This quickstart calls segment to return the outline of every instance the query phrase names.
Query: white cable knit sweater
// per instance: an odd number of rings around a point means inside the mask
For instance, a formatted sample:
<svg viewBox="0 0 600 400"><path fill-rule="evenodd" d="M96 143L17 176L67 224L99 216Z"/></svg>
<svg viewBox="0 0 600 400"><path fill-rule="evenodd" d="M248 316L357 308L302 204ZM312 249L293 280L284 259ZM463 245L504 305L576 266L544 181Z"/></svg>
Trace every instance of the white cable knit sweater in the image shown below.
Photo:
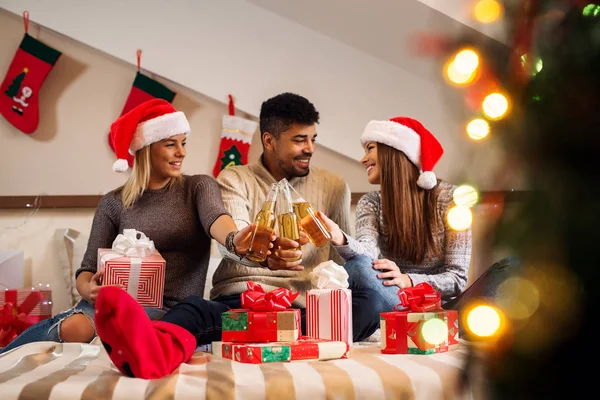
<svg viewBox="0 0 600 400"><path fill-rule="evenodd" d="M213 288L210 295L211 299L221 295L230 295L242 293L246 288L246 281L251 280L260 284L267 291L281 287L302 293L293 304L298 307L305 308L305 291L311 288L309 273L321 262L332 259L340 264L344 263L332 246L328 244L318 249L310 243L303 246L302 264L305 268L304 271L272 271L246 259L241 260L236 256L227 252L224 247L219 246L223 258L213 277ZM221 188L225 208L230 212L238 227L242 228L250 224L261 207L272 184L276 182L274 178L260 161L250 165L228 167L219 174L217 180ZM326 170L311 166L308 176L289 179L291 185L318 210L324 213L346 231L350 231L350 189L342 178Z"/></svg>

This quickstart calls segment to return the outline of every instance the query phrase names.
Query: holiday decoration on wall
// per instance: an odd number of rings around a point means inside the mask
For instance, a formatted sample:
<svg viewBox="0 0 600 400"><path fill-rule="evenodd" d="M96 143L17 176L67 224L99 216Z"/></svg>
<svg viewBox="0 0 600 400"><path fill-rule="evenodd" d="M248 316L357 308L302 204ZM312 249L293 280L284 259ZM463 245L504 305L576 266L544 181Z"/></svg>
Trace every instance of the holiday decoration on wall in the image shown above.
<svg viewBox="0 0 600 400"><path fill-rule="evenodd" d="M27 134L33 133L39 124L39 102L38 93L44 81L58 59L62 53L37 40L28 34L29 14L26 10L23 15L25 30L25 35L10 65L4 80L0 86L0 113L13 125L18 129Z"/></svg>
<svg viewBox="0 0 600 400"><path fill-rule="evenodd" d="M213 171L213 176L217 177L222 170L230 166L247 164L248 154L253 135L256 130L258 122L235 116L235 109L233 97L229 94L229 115L223 116L219 153Z"/></svg>
<svg viewBox="0 0 600 400"><path fill-rule="evenodd" d="M157 81L141 73L141 58L142 50L137 50L137 67L138 69L133 84L122 111L120 115L124 115L132 109L150 99L157 98L172 102L176 94L176 93ZM129 168L133 168L134 155L130 155L128 159ZM108 137L108 141L113 153L115 150L109 133Z"/></svg>

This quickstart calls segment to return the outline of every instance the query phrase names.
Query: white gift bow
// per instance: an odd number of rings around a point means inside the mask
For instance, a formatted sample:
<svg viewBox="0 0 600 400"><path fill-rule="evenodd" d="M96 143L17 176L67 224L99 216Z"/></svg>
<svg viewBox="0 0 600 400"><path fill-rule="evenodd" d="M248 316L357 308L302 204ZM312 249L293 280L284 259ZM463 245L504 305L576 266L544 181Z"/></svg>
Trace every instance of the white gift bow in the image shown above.
<svg viewBox="0 0 600 400"><path fill-rule="evenodd" d="M311 273L311 280L313 287L320 289L347 289L349 286L348 280L349 276L345 269L341 266L332 261L326 261L319 264Z"/></svg>
<svg viewBox="0 0 600 400"><path fill-rule="evenodd" d="M142 232L132 229L124 229L122 234L118 235L113 242L112 250L124 256L130 257L130 261L131 265L127 288L127 292L133 297L137 299L138 288L142 262L141 258L152 255L155 251L154 243Z"/></svg>

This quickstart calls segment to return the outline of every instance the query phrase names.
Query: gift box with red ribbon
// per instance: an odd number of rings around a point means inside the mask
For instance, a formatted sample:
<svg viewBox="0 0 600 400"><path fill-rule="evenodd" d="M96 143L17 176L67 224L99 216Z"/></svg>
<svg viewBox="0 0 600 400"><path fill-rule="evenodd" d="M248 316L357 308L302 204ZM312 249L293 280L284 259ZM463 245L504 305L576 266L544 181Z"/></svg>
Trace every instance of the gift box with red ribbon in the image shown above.
<svg viewBox="0 0 600 400"><path fill-rule="evenodd" d="M274 362L285 362L305 360L325 360L347 358L349 350L349 345L341 341L332 341L324 339L316 339L305 337L301 337L296 341L292 342L272 343L248 343L212 342L212 353L217 356L229 359L243 363L249 363L256 364Z"/></svg>
<svg viewBox="0 0 600 400"><path fill-rule="evenodd" d="M23 288L19 289L7 289L0 292L0 347L4 347L31 325L49 318L52 316L52 294L50 289Z"/></svg>
<svg viewBox="0 0 600 400"><path fill-rule="evenodd" d="M222 314L222 341L227 342L288 342L297 340L301 332L300 318L301 318L300 310L289 308L294 300L299 294L280 288L267 293L259 284L249 281L247 285L247 290L241 294L242 309L230 310Z"/></svg>
<svg viewBox="0 0 600 400"><path fill-rule="evenodd" d="M431 354L449 351L450 336L456 340L457 345L458 315L456 311L446 311L441 308L440 301L440 294L427 283L421 283L411 288L400 289L398 293L401 302L393 308L397 311L380 314L381 341L382 353L393 354ZM456 332L448 327L451 320L456 327Z"/></svg>
<svg viewBox="0 0 600 400"><path fill-rule="evenodd" d="M133 229L125 229L115 240L111 249L98 249L98 270L104 271L103 285L122 285L129 294L136 299L139 304L145 307L156 308L162 308L164 289L166 261L154 247L154 243L142 233Z"/></svg>
<svg viewBox="0 0 600 400"><path fill-rule="evenodd" d="M352 318L352 293L350 289L312 289L307 292L306 301L307 305L306 310L306 317L307 333L310 337L340 341L344 341L350 345L353 341Z"/></svg>

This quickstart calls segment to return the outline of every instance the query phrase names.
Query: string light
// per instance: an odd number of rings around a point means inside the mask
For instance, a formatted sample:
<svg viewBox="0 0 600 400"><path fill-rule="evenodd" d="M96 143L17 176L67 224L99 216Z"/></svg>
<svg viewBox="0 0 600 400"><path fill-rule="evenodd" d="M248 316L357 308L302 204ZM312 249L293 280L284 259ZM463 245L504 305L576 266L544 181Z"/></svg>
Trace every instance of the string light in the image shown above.
<svg viewBox="0 0 600 400"><path fill-rule="evenodd" d="M502 318L499 311L490 306L484 305L480 305L475 307L468 312L466 320L468 329L477 336L484 337L489 337L495 335L500 330Z"/></svg>
<svg viewBox="0 0 600 400"><path fill-rule="evenodd" d="M483 119L477 118L470 121L467 125L466 130L469 137L474 140L480 140L484 138L488 135L490 131L490 127L488 122Z"/></svg>
<svg viewBox="0 0 600 400"><path fill-rule="evenodd" d="M473 207L479 200L479 194L477 190L473 187L469 185L461 185L454 190L453 195L453 199L455 204L460 206L469 207Z"/></svg>
<svg viewBox="0 0 600 400"><path fill-rule="evenodd" d="M473 13L476 20L482 23L490 23L494 21L499 18L502 13L502 7L498 1L494 0L481 0L475 5Z"/></svg>
<svg viewBox="0 0 600 400"><path fill-rule="evenodd" d="M447 217L448 222L451 228L457 231L467 230L472 224L472 214L469 208L464 206L456 205L449 210Z"/></svg>
<svg viewBox="0 0 600 400"><path fill-rule="evenodd" d="M493 120L498 120L505 116L508 110L508 100L502 93L494 92L485 97L482 105L483 111L487 117Z"/></svg>
<svg viewBox="0 0 600 400"><path fill-rule="evenodd" d="M463 49L456 54L448 63L445 70L448 80L458 85L464 85L473 81L477 75L479 64L479 56L473 49Z"/></svg>

